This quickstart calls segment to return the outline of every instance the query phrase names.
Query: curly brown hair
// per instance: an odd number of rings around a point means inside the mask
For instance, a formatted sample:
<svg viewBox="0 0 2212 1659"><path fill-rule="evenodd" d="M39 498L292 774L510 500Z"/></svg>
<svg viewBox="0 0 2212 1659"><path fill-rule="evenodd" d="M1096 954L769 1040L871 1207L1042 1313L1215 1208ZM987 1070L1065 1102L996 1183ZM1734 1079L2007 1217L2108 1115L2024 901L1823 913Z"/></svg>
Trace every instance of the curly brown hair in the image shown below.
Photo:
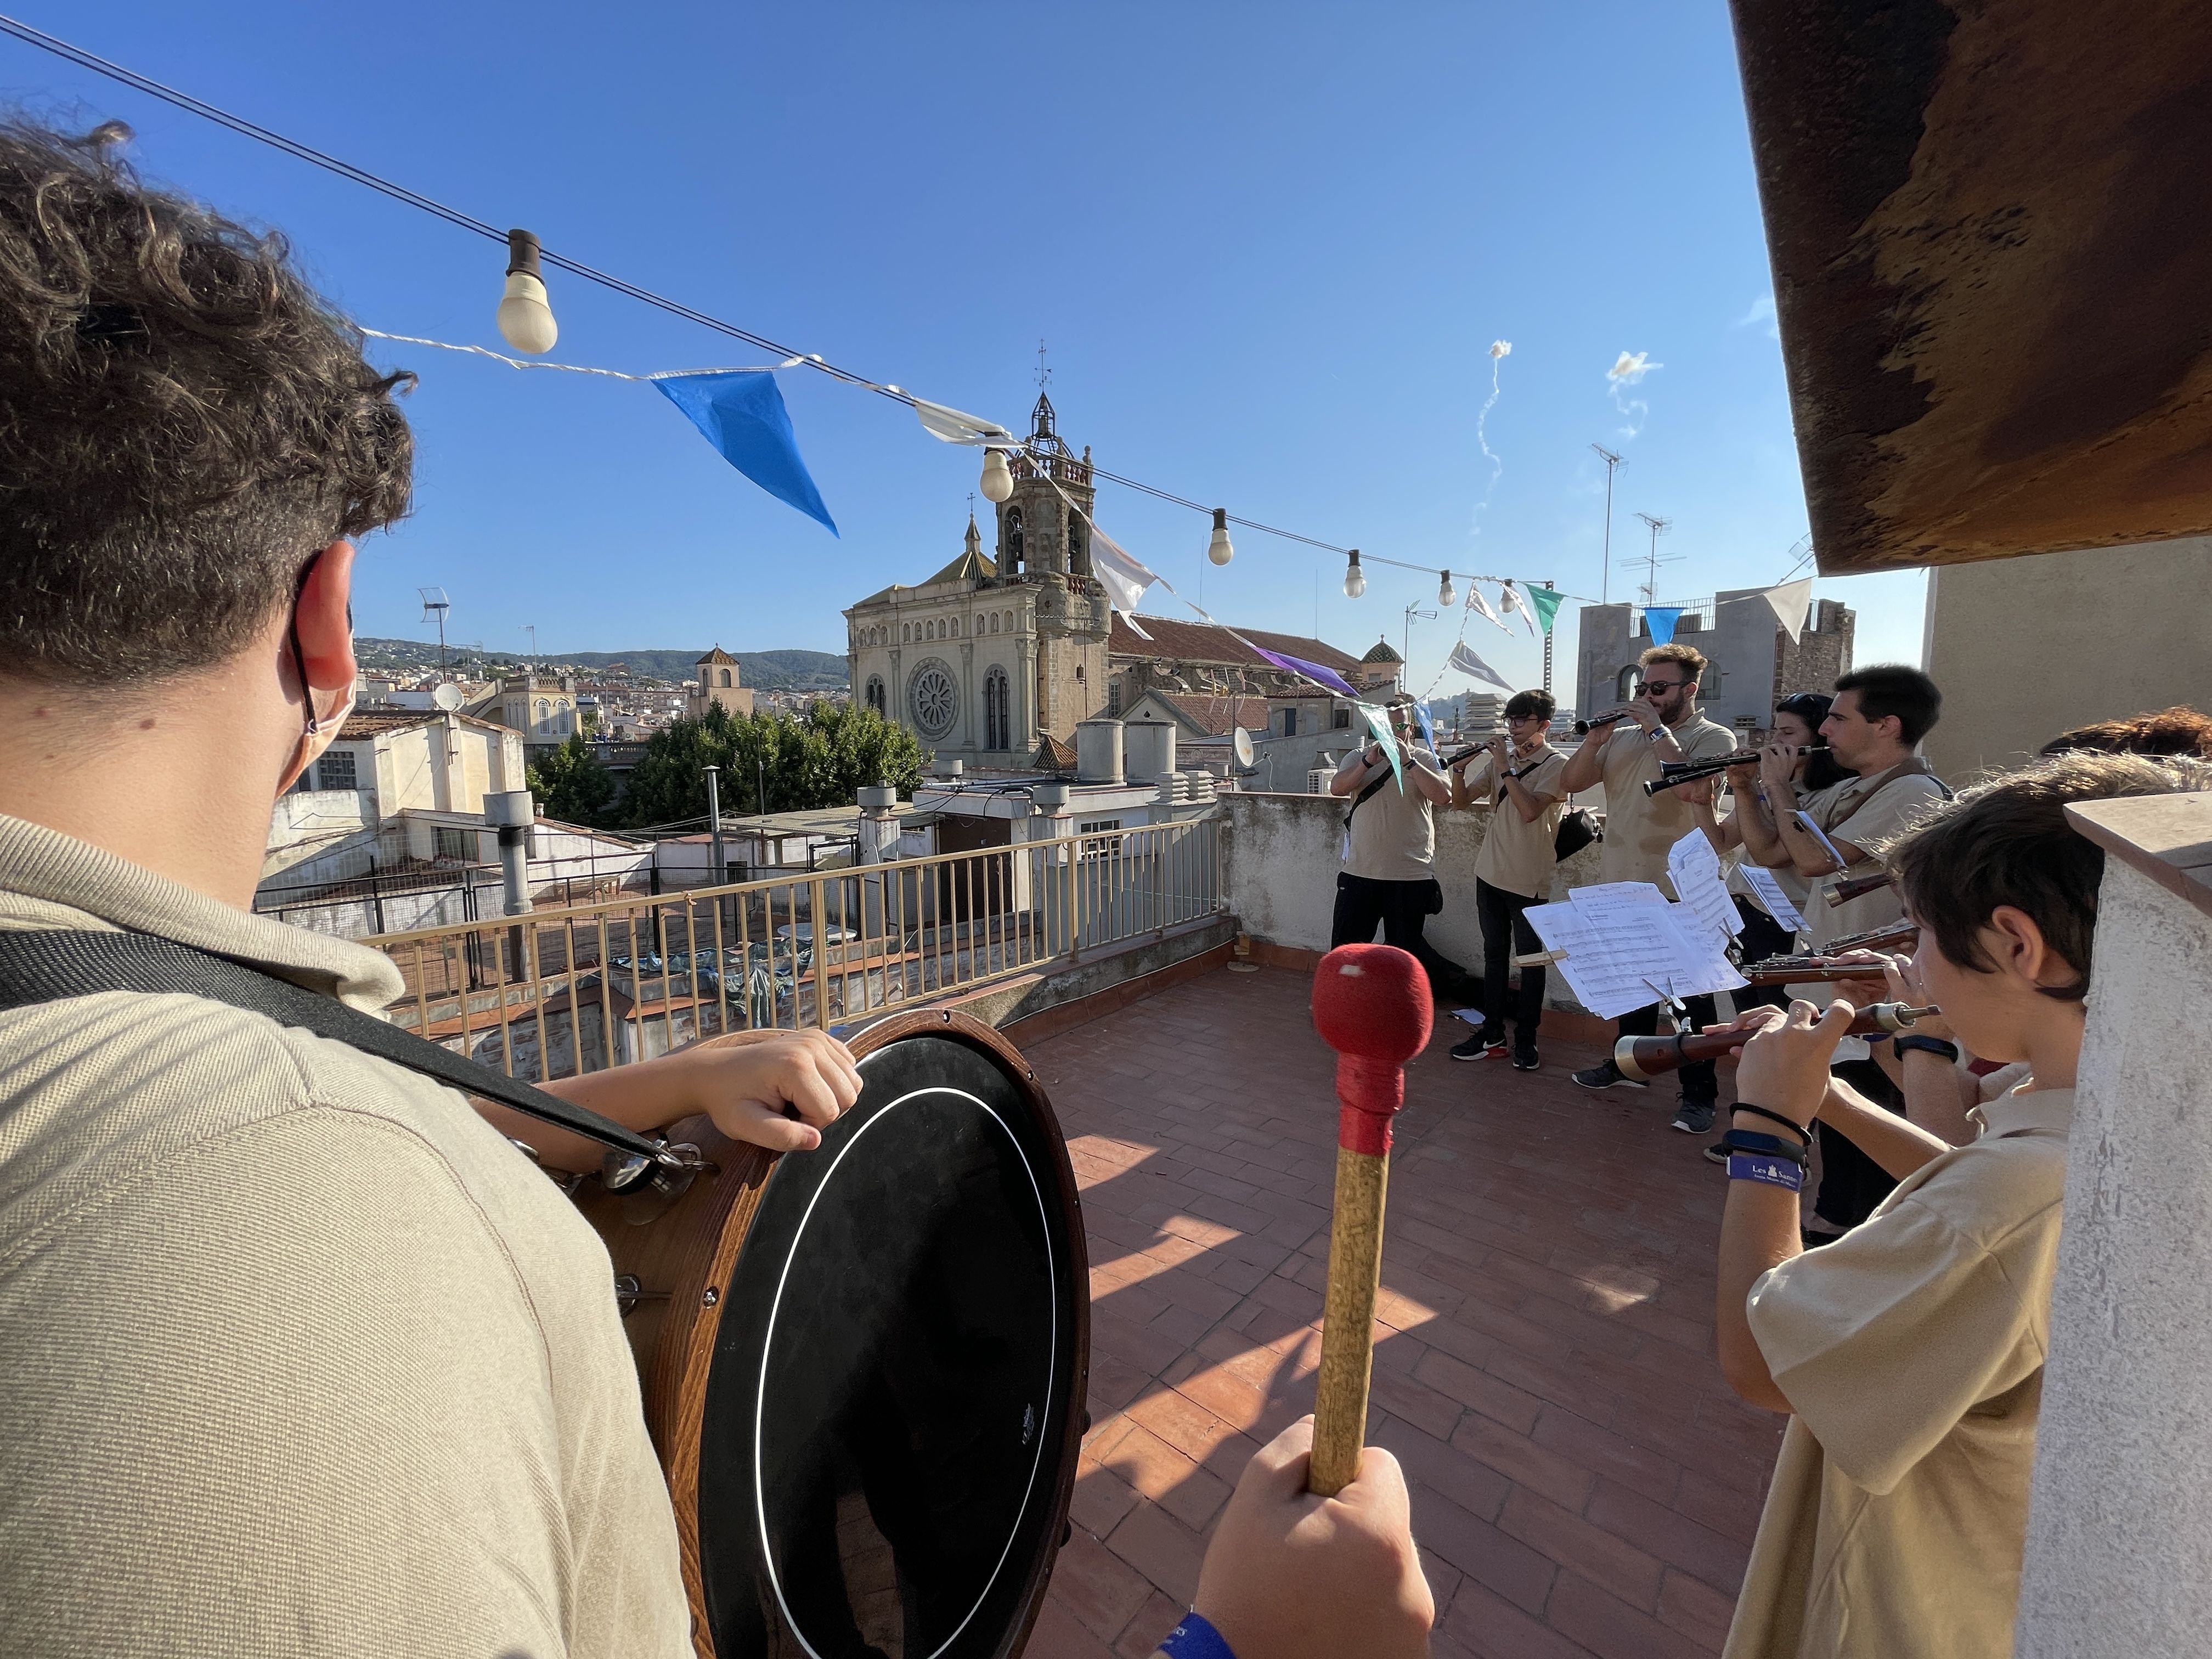
<svg viewBox="0 0 2212 1659"><path fill-rule="evenodd" d="M2183 705L2078 727L2060 734L2044 745L2039 753L2046 757L2076 751L2189 757L2212 762L2212 717Z"/></svg>
<svg viewBox="0 0 2212 1659"><path fill-rule="evenodd" d="M313 556L329 544L391 524L408 510L412 438L392 396L414 377L380 374L365 361L358 332L315 294L294 268L282 235L249 231L194 202L146 187L118 154L130 131L113 122L74 137L21 120L0 123L0 672L97 685L143 682L208 665L234 653L292 599Z"/></svg>

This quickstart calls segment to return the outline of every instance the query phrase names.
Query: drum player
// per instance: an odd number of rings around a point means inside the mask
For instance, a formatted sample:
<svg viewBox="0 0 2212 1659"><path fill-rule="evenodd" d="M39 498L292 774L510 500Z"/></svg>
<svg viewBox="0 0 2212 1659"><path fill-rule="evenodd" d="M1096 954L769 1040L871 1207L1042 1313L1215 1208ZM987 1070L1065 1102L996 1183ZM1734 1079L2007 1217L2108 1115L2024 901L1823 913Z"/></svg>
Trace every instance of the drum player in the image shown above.
<svg viewBox="0 0 2212 1659"><path fill-rule="evenodd" d="M0 1653L128 1659L342 1655L680 1659L694 1651L671 1503L647 1432L604 1247L578 1212L503 1137L528 1139L551 1164L593 1164L584 1146L499 1112L495 1128L461 1094L349 1047L194 995L108 993L0 1008ZM291 269L283 243L141 184L121 161L119 126L77 140L21 123L0 128L0 932L136 932L219 954L374 1012L404 988L381 952L252 915L272 804L335 738L355 697L349 603L356 539L407 511L413 441L393 398L409 380L368 366L356 335ZM1396 1463L1376 1448L1339 1499L1306 1498L1300 1427L1255 1455L1206 1559L1200 1607L1242 1659L1423 1652L1430 1613ZM730 1135L802 1152L860 1091L851 1054L811 1030L707 1042L677 1056L545 1085L641 1130L704 1110Z"/></svg>

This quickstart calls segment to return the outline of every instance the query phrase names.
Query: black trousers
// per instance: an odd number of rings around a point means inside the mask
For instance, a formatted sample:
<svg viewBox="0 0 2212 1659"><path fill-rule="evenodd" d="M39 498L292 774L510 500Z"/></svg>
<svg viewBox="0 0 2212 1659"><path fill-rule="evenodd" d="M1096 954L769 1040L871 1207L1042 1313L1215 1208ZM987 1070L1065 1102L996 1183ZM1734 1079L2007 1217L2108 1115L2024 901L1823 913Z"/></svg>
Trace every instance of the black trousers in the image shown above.
<svg viewBox="0 0 2212 1659"><path fill-rule="evenodd" d="M1746 963L1790 953L1795 949L1795 936L1749 900L1738 895L1732 896L1743 924L1740 942L1741 957ZM1739 1012L1758 1006L1769 1006L1786 1010L1790 999L1782 986L1756 988L1744 988L1731 994Z"/></svg>
<svg viewBox="0 0 2212 1659"><path fill-rule="evenodd" d="M1483 1036L1504 1039L1511 957L1515 953L1531 954L1544 949L1540 939L1524 917L1524 911L1539 900L1492 886L1478 877L1476 883L1476 901L1484 951ZM1542 966L1523 966L1520 970L1520 985L1514 1009L1515 1044L1522 1053L1534 1052L1543 1006L1547 978Z"/></svg>
<svg viewBox="0 0 2212 1659"><path fill-rule="evenodd" d="M1824 1121L1815 1125L1820 1144L1822 1173L1814 1206L1814 1215L1832 1228L1847 1231L1863 1222L1899 1183L1843 1133ZM1872 1058L1836 1062L1832 1072L1873 1103L1899 1115L1905 1115L1904 1095L1876 1062Z"/></svg>
<svg viewBox="0 0 2212 1659"><path fill-rule="evenodd" d="M1708 1060L1679 1067L1680 1098L1686 1104L1717 1103L1717 1063ZM1617 1024L1622 1036L1652 1036L1660 1034L1662 1005L1654 1004L1621 1016ZM1719 1023L1716 1004L1711 994L1682 998L1694 1030ZM1673 1030L1670 1016L1667 1030Z"/></svg>
<svg viewBox="0 0 2212 1659"><path fill-rule="evenodd" d="M1455 995L1468 977L1464 969L1437 952L1424 938L1425 922L1442 890L1435 881L1382 881L1340 872L1332 923L1331 949L1346 944L1372 942L1378 923L1383 931L1383 942L1413 954L1427 973L1433 995Z"/></svg>

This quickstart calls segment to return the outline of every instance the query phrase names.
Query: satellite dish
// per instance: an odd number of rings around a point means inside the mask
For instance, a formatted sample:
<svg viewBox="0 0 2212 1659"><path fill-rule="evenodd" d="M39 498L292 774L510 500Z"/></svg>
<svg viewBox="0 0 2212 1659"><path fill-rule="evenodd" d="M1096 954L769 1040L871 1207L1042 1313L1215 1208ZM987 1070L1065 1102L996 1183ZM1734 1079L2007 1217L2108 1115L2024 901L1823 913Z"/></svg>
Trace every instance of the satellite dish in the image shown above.
<svg viewBox="0 0 2212 1659"><path fill-rule="evenodd" d="M1251 768L1255 763L1255 748L1250 732L1241 726L1235 728L1232 742L1237 763L1242 768Z"/></svg>
<svg viewBox="0 0 2212 1659"><path fill-rule="evenodd" d="M453 682L444 682L436 686L432 695L434 703L440 710L449 713L458 710L465 699L460 687Z"/></svg>

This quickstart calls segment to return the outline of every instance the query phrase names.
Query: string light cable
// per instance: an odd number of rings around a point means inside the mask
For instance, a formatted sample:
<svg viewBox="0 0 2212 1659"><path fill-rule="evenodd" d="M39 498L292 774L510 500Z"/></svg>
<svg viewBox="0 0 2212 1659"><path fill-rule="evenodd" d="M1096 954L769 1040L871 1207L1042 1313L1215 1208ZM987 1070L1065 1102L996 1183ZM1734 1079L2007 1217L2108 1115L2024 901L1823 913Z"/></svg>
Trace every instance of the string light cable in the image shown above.
<svg viewBox="0 0 2212 1659"><path fill-rule="evenodd" d="M447 204L276 131L2 13L0 33L96 74L485 239L506 244L509 234ZM538 256L548 265L777 356L780 368L804 367L912 408L922 400L895 384L878 382L813 353L805 353L563 254L541 248ZM375 337L475 353L522 368L550 368L633 380L659 378L567 365L526 363L486 349L363 329ZM1216 510L1186 496L1130 477L1093 467L1094 477L1208 515ZM1230 523L1347 558L1352 549L1233 514ZM1438 573L1436 566L1363 552L1363 562L1431 575ZM1454 571L1458 580L1501 582L1508 578ZM1006 445L993 447L1022 453L1027 447L1010 434ZM1585 604L1588 596L1564 594Z"/></svg>

